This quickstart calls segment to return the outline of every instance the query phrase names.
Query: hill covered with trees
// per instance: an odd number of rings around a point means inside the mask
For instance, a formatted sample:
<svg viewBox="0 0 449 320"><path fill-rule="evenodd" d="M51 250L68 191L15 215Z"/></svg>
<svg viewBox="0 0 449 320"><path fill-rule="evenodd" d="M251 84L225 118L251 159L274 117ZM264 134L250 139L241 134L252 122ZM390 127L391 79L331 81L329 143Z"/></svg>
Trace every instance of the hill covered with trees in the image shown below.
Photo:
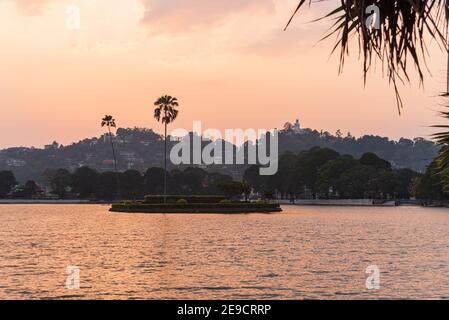
<svg viewBox="0 0 449 320"><path fill-rule="evenodd" d="M357 138L348 133L344 134L339 130L333 135L326 131L320 131L308 129L295 130L295 127L289 123L286 123L283 130L280 131L279 144L279 155L288 151L296 153L310 149L317 146L324 148L329 148L334 150L341 154L347 154L359 159L365 153L370 152L375 154L381 158L389 161L394 168L408 168L420 172L424 172L426 168L437 155L439 149L434 142L421 138L410 139L402 138L397 141L392 140L386 137L370 135L365 135Z"/></svg>
<svg viewBox="0 0 449 320"><path fill-rule="evenodd" d="M394 141L384 137L368 135L357 138L350 134L342 135L338 130L335 135L326 132L308 129L299 129L288 123L279 132L279 155L287 152L298 153L315 147L330 148L341 154L347 154L357 158L361 157L364 153L371 152L390 162L393 168L409 168L419 172L424 172L426 168L438 153L438 149L433 142L420 138L412 140L403 138L398 141ZM0 150L0 170L12 171L19 182L34 180L38 182L44 182L45 178L44 173L48 169L65 169L72 172L81 167L89 167L100 172L113 171L114 163L110 147L110 136L106 134L101 136L87 139L65 146L59 144L55 142L42 149L34 148L16 147ZM151 129L133 128L119 128L113 138L117 149L117 162L119 171L134 170L144 173L149 167L163 167L164 149L163 138ZM199 166L209 172L217 172L230 175L235 179L241 179L248 166L244 165L215 165L213 166ZM169 141L169 148L176 142ZM169 170L174 169L169 162Z"/></svg>

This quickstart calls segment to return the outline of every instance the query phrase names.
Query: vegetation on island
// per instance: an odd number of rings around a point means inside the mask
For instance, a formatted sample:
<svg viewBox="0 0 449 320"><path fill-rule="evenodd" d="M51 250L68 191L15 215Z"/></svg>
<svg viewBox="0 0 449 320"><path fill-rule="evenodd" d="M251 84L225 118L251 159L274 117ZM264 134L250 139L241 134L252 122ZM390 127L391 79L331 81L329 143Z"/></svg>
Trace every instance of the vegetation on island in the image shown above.
<svg viewBox="0 0 449 320"><path fill-rule="evenodd" d="M117 212L151 213L224 213L228 214L237 213L266 213L281 212L282 210L279 204L262 202L230 202L208 203L187 203L189 202L177 203L150 204L135 202L116 203L112 205L110 211Z"/></svg>
<svg viewBox="0 0 449 320"><path fill-rule="evenodd" d="M209 195L175 195L147 195L143 201L127 201L112 204L111 211L117 212L158 213L162 212L167 213L256 213L269 213L282 211L279 204L275 203L270 203L266 201L255 201L251 202L233 201L225 196Z"/></svg>

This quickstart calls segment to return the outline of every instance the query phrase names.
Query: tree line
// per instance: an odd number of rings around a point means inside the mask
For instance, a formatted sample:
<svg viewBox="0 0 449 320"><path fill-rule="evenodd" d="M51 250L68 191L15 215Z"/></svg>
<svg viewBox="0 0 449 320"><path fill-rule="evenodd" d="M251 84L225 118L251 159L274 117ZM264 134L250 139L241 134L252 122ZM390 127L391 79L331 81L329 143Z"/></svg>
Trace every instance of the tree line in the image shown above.
<svg viewBox="0 0 449 320"><path fill-rule="evenodd" d="M122 172L100 172L88 167L81 167L72 172L66 169L47 169L44 173L45 185L49 188L49 192L60 199L76 198L84 199L114 200L119 199L141 199L146 195L164 194L164 169L157 167L152 167L146 170L143 174L136 170L129 170ZM177 169L167 172L167 193L175 195L225 195L232 196L246 192L242 183L234 181L231 176L218 173L210 173L200 168L189 167L182 171ZM40 196L39 188L34 181L29 181L23 185L19 185L11 171L0 171L0 198L32 198ZM17 191L33 185L37 187L26 193Z"/></svg>
<svg viewBox="0 0 449 320"><path fill-rule="evenodd" d="M219 173L212 173L196 167L189 167L183 170L175 169L167 172L167 193L175 195L225 195L229 197L248 197L252 191L262 198L341 198L406 199L413 197L426 200L449 200L449 195L443 191L441 179L437 173L435 161L430 165L425 173L421 174L409 169L393 169L389 162L372 153L365 153L358 159L348 155L342 155L329 148L316 147L296 154L288 152L280 156L278 173L272 176L259 176L259 165L250 166L245 172L243 182L233 180L231 176ZM81 167L72 172L65 169L48 169L44 172L45 184L54 196L61 199L71 198L109 200L122 199L140 199L147 195L163 194L164 176L164 168L152 167L142 173L136 170L129 170L117 173L113 172L100 172L88 167ZM11 171L0 171L0 198L31 198L43 195L39 187L33 180L19 185ZM116 188L118 182L121 188Z"/></svg>
<svg viewBox="0 0 449 320"><path fill-rule="evenodd" d="M312 149L295 154L288 152L282 155L279 160L279 169L276 175L270 176L262 176L258 174L259 167L255 165L246 170L244 176L245 181L258 192L268 197L278 197L286 199L298 198L345 199L351 198L356 199L364 198L377 199L408 199L413 196L422 199L447 199L448 195L443 192L438 176L432 173L430 166L424 175L409 169L393 169L391 163L372 153L365 153L358 160L350 155L342 155L331 149L327 148L314 147Z"/></svg>
<svg viewBox="0 0 449 320"><path fill-rule="evenodd" d="M157 167L153 167L146 170L143 174L135 170L129 170L117 173L113 172L100 172L88 167L83 167L76 170L72 173L64 169L52 170L48 170L45 174L52 193L56 195L60 198L75 197L83 199L92 198L107 200L122 199L140 199L149 194L163 194L164 190L164 169ZM233 181L232 177L217 173L209 173L199 168L189 167L184 170L173 170L167 173L167 194L208 195L223 194L223 186ZM121 185L117 189L117 183Z"/></svg>
<svg viewBox="0 0 449 320"><path fill-rule="evenodd" d="M37 195L41 190L37 183L32 180L25 181L27 182L23 184L19 184L16 179L12 171L0 171L0 199L9 196L13 198L25 198L30 199Z"/></svg>

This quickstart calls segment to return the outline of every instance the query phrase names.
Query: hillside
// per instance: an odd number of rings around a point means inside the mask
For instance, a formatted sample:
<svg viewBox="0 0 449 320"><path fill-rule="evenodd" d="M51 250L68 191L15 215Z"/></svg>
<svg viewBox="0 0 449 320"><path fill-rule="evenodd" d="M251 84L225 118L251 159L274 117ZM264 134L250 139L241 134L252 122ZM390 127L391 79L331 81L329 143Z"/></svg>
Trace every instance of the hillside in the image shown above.
<svg viewBox="0 0 449 320"><path fill-rule="evenodd" d="M349 154L357 158L366 152L372 152L389 161L396 168L409 168L422 172L436 155L438 149L433 142L420 138L412 140L402 138L398 141L394 141L385 137L366 135L359 138L354 137L349 134L343 137L338 133L334 135L309 129L300 129L288 126L279 132L279 155L288 151L296 153L317 146L330 148L342 154ZM83 166L88 166L100 171L112 171L114 164L111 152L109 136L103 136L86 139L67 146L58 145L57 141L43 149L33 148L16 147L0 150L0 170L11 170L20 181L31 179L42 182L45 169L65 168L71 171ZM163 162L163 138L150 129L132 128L119 128L114 139L117 149L118 165L120 170L134 169L142 171L149 167L161 166ZM211 167L202 167L208 170L229 174L237 178L241 177L246 166L238 165L219 165Z"/></svg>

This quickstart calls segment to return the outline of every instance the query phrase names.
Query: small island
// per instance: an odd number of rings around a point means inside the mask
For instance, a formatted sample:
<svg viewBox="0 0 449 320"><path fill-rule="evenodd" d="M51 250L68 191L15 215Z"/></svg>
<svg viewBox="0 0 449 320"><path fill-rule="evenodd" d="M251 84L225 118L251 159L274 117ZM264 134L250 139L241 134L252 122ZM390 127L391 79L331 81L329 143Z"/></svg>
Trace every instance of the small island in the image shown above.
<svg viewBox="0 0 449 320"><path fill-rule="evenodd" d="M283 211L278 203L269 203L265 201L248 202L236 201L232 201L223 196L183 196L179 195L173 196L166 196L166 200L164 204L164 196L160 195L152 196L146 196L144 201L128 201L112 204L110 211L113 212L140 213L179 213L232 214L263 213L273 213Z"/></svg>

